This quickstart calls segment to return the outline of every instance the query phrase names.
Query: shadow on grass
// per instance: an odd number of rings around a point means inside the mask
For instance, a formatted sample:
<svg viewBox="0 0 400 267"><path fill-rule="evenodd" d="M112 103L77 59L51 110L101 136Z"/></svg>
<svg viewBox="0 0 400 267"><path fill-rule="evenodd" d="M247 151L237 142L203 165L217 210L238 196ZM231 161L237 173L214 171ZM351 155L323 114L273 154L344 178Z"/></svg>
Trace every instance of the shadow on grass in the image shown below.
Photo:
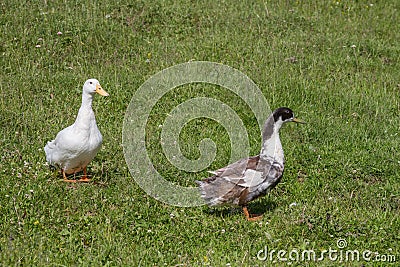
<svg viewBox="0 0 400 267"><path fill-rule="evenodd" d="M274 202L267 199L262 199L262 200L250 203L248 206L248 209L251 214L262 215L266 214L265 213L273 211L277 206L278 205ZM233 215L239 214L243 212L241 207L221 207L219 208L208 208L204 210L204 213L215 216L216 217L222 217L224 218L229 217Z"/></svg>

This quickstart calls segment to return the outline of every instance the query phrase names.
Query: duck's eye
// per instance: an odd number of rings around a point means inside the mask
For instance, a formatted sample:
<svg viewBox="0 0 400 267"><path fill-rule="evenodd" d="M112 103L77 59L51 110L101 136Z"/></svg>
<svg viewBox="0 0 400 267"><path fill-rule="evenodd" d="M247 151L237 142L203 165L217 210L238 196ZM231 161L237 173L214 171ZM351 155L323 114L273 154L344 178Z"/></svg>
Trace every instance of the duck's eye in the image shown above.
<svg viewBox="0 0 400 267"><path fill-rule="evenodd" d="M88 82L91 84L93 84L93 82Z"/></svg>

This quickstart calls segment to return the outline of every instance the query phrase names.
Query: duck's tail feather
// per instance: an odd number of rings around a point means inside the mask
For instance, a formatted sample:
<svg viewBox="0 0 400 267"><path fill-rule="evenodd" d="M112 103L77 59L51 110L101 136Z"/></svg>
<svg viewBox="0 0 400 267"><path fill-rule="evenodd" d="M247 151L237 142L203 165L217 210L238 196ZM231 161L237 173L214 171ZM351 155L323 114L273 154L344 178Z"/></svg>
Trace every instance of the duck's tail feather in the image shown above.
<svg viewBox="0 0 400 267"><path fill-rule="evenodd" d="M55 140L53 140L48 142L44 148L45 153L46 157L46 160L49 164L50 169L53 170L52 168L56 169L58 167L53 164L54 160L53 160L55 144Z"/></svg>
<svg viewBox="0 0 400 267"><path fill-rule="evenodd" d="M205 201L208 206L221 206L227 204L233 204L231 198L232 190L234 186L230 183L223 182L224 179L217 179L212 181L206 180L201 181L194 181L198 184L202 199Z"/></svg>

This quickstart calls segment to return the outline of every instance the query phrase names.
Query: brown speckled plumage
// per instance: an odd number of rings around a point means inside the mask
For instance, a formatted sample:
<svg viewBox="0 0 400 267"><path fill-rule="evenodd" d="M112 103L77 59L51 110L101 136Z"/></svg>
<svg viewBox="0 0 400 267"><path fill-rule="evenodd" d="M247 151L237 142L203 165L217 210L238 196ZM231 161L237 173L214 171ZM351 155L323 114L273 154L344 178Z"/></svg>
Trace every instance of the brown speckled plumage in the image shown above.
<svg viewBox="0 0 400 267"><path fill-rule="evenodd" d="M284 160L283 151L279 137L279 131L283 123L292 121L295 122L303 122L294 118L293 112L287 108L277 108L268 118L264 126L262 147L260 155L240 160L214 172L212 176L198 182L202 198L210 206L216 206L231 205L242 206L248 220L253 220L258 218L252 218L247 211L247 204L251 201L260 197L265 196L267 192L276 186L281 180L284 169Z"/></svg>

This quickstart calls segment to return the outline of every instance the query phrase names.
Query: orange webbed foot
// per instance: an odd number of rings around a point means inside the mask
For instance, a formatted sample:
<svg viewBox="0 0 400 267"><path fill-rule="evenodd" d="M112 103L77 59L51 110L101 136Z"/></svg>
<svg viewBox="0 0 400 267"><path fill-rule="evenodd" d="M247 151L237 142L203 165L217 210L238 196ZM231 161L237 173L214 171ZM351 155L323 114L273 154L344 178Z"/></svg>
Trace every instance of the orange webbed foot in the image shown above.
<svg viewBox="0 0 400 267"><path fill-rule="evenodd" d="M82 178L74 181L78 182L89 182L92 180L90 179L85 176L85 177Z"/></svg>
<svg viewBox="0 0 400 267"><path fill-rule="evenodd" d="M92 180L87 177L87 171L85 166L83 170L84 174L83 177L79 179L68 179L64 171L65 170L60 170L62 171L63 179L64 182L74 183L81 182L89 182Z"/></svg>
<svg viewBox="0 0 400 267"><path fill-rule="evenodd" d="M248 211L247 207L245 206L244 205L243 210L244 214L248 222L249 221L256 221L261 220L263 216L262 215L250 214Z"/></svg>

